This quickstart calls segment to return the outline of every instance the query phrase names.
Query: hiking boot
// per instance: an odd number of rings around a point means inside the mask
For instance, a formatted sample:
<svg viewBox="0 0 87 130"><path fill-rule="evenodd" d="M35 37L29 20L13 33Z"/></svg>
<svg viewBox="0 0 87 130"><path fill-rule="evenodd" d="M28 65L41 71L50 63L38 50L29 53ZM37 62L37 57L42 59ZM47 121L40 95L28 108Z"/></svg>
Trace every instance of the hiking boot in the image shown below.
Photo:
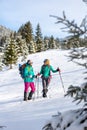
<svg viewBox="0 0 87 130"><path fill-rule="evenodd" d="M34 92L30 91L28 98L28 100L31 100L32 98L32 96Z"/></svg>
<svg viewBox="0 0 87 130"><path fill-rule="evenodd" d="M46 93L43 93L43 97L47 97Z"/></svg>
<svg viewBox="0 0 87 130"><path fill-rule="evenodd" d="M43 97L47 97L46 92L47 94L46 90L43 90Z"/></svg>
<svg viewBox="0 0 87 130"><path fill-rule="evenodd" d="M46 88L47 89L43 89L43 97L47 97L47 95L48 89Z"/></svg>
<svg viewBox="0 0 87 130"><path fill-rule="evenodd" d="M24 101L27 101L27 92L24 92Z"/></svg>

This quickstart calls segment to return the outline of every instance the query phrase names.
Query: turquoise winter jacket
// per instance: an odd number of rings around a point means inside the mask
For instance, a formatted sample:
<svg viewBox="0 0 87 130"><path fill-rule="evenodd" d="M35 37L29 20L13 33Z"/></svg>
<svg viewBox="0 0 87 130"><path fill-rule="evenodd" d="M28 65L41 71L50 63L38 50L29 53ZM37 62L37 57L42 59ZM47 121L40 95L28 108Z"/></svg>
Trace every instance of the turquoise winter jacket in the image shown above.
<svg viewBox="0 0 87 130"><path fill-rule="evenodd" d="M24 70L24 82L34 82L34 76L35 78L33 68L32 66L27 64Z"/></svg>
<svg viewBox="0 0 87 130"><path fill-rule="evenodd" d="M40 74L42 74L42 77L48 78L50 75L51 70L53 73L57 72L57 71L56 69L55 71L51 65L42 65L41 69Z"/></svg>

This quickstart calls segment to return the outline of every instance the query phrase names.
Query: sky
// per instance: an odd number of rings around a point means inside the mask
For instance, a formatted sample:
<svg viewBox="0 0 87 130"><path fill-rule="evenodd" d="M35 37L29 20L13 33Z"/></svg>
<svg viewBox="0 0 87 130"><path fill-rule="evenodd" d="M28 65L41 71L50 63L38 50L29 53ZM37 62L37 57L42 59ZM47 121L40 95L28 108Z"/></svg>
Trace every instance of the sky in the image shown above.
<svg viewBox="0 0 87 130"><path fill-rule="evenodd" d="M33 29L34 34L35 33L36 27L39 22L43 36L48 36L52 35L56 37L64 37L66 35L65 33L61 31L60 27L62 27L59 25L54 23L58 20L49 16L51 15L60 16L60 17L62 16L62 12L65 11L66 16L71 20L73 20L73 19L79 24L80 24L82 20L85 16L87 13L87 5L81 0L0 0L0 25L6 26L6 27L11 29L15 31L17 31L21 25L27 23L25 22L30 21L32 25Z"/></svg>
<svg viewBox="0 0 87 130"><path fill-rule="evenodd" d="M62 126L61 130L64 130L65 125L66 126L70 126L67 124L71 123L73 124L69 127L65 129L68 130L83 130L83 126L87 126L87 120L83 122L85 113L83 111L83 116L79 116L82 112L81 110L79 114L79 112L78 108L82 108L83 104L83 102L80 104L76 105L77 102L73 102L72 103L73 99L69 97L64 97L64 90L61 82L59 73L52 73L52 78L50 84L48 88L47 98L42 98L42 88L41 77L39 77L39 80L35 79L36 92L33 96L33 100L25 102L23 101L24 89L24 83L22 78L20 77L18 69L18 64L20 63L20 59L19 59L16 67L15 65L14 68L10 70L5 67L4 69L3 67L3 71L0 71L0 126L6 126L2 129L5 130L42 130L42 129L46 123L51 122L55 128L57 122L62 118L59 116L52 116L54 115L58 115L58 112L60 112L63 120L62 121L61 126ZM85 70L83 67L79 66L72 62L68 62L67 56L69 51L65 50L64 51L55 49L57 50L50 50L43 52L33 54L29 54L28 58L32 60L33 62L33 66L35 73L35 74L40 71L40 68L43 63L43 60L48 57L50 60L50 62L54 69L55 69L60 66L62 80L64 85L65 91L66 92L69 85L76 85L74 86L80 85L83 83L83 79L84 77L83 72L85 72ZM78 112L73 111L77 109ZM83 123L81 123L80 125L81 119ZM60 130L60 127L59 129L56 130ZM54 117L53 119L51 118Z"/></svg>

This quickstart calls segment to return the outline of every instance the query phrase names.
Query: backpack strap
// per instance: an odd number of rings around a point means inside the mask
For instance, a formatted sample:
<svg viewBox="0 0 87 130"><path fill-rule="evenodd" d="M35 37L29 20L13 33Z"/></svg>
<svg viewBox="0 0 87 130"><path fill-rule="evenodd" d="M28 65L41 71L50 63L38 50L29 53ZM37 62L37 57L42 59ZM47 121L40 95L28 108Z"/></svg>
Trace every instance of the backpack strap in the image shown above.
<svg viewBox="0 0 87 130"><path fill-rule="evenodd" d="M32 69L33 70L32 66L28 66L28 71L29 73Z"/></svg>

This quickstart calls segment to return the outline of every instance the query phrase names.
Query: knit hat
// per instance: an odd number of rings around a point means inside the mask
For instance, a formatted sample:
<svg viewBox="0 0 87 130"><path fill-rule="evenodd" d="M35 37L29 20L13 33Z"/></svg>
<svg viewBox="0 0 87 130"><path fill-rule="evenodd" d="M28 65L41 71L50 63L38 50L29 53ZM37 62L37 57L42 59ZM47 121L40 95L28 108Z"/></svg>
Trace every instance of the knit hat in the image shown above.
<svg viewBox="0 0 87 130"><path fill-rule="evenodd" d="M28 64L32 64L34 63L30 60L28 60L27 62Z"/></svg>

